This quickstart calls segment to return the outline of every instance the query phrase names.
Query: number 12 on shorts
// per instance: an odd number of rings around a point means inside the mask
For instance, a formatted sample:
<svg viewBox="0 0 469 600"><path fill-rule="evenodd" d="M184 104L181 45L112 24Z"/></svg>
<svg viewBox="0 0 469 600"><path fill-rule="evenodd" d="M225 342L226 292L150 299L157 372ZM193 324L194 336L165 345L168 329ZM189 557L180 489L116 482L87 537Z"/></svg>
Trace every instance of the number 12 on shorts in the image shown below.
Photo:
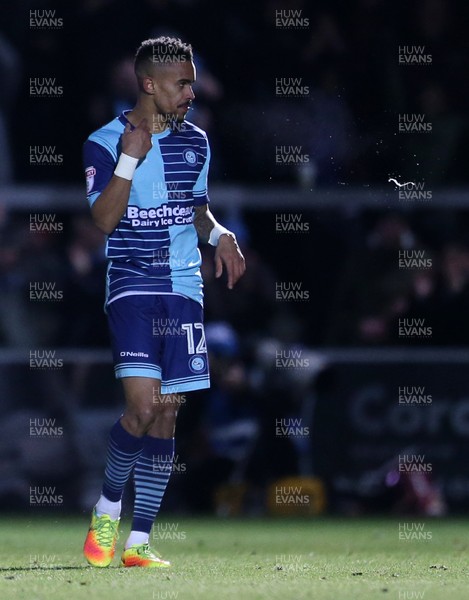
<svg viewBox="0 0 469 600"><path fill-rule="evenodd" d="M189 355L206 353L207 351L204 328L202 322L198 322L194 323L185 323L181 325L182 330L186 331L187 339L188 353ZM195 341L194 330L200 330L200 337L199 341L195 347Z"/></svg>

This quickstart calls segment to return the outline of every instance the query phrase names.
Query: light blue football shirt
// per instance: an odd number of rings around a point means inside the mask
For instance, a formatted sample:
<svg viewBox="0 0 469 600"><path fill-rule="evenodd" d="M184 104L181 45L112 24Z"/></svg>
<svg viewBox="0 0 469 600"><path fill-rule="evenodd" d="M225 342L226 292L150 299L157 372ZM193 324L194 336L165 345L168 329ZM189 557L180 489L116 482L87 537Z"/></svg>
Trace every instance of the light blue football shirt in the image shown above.
<svg viewBox="0 0 469 600"><path fill-rule="evenodd" d="M152 148L139 163L133 177L127 210L113 232L107 236L106 255L109 259L106 287L106 304L126 295L139 294L178 294L203 303L203 284L200 270L201 260L196 230L193 224L194 207L208 203L207 184L210 156L209 144L205 132L189 122L178 123L159 134L152 134ZM84 146L84 162L87 181L87 197L91 206L111 179L120 154L120 138L128 121L125 110L120 116L90 135Z"/></svg>

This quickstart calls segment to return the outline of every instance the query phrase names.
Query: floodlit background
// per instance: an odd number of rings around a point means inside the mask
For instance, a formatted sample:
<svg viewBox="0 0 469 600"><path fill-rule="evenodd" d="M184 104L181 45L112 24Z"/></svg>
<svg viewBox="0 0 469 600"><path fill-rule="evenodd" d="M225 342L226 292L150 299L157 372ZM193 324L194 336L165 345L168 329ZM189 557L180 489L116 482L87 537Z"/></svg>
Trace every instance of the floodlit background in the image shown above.
<svg viewBox="0 0 469 600"><path fill-rule="evenodd" d="M0 505L2 509L88 511L99 494L108 430L122 408L122 393L113 376L103 304L105 267L104 238L89 220L80 150L88 134L134 104L136 91L131 59L142 38L174 34L193 44L198 74L195 105L188 118L208 132L212 148L210 193L214 215L237 234L249 267L233 292L213 278L213 249L203 247L206 321L213 385L208 392L187 395L179 418L174 472L162 509L193 514L244 515L409 513L439 515L465 512L469 499L467 460L469 437L468 353L469 337L468 88L467 2L436 0L395 1L375 0L309 2L298 0L219 1L211 0L90 0L29 2L17 0L0 30L0 472Z"/></svg>

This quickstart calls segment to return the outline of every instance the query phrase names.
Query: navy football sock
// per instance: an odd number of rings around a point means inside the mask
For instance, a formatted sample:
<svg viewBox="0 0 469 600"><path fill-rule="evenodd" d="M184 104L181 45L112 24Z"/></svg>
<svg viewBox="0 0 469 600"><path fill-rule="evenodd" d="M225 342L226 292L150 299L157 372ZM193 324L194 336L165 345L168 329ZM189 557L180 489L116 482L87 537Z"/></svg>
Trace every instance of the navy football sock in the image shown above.
<svg viewBox="0 0 469 600"><path fill-rule="evenodd" d="M174 438L166 439L145 436L143 450L134 468L135 494L135 501L132 525L132 531L144 532L149 533L159 509L172 471L174 456Z"/></svg>
<svg viewBox="0 0 469 600"><path fill-rule="evenodd" d="M136 437L126 431L121 424L119 419L113 426L110 433L104 483L102 491L103 496L112 502L118 502L121 500L124 488L132 470L142 452L145 437Z"/></svg>

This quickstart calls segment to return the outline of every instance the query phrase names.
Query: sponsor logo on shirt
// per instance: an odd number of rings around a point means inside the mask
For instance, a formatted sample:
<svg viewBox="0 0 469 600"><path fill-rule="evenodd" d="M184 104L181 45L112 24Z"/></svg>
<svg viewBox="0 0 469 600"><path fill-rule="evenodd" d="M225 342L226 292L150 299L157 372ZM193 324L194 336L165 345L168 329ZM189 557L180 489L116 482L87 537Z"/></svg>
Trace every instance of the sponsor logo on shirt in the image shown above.
<svg viewBox="0 0 469 600"><path fill-rule="evenodd" d="M133 205L127 206L126 217L130 220L132 227L165 227L175 225L184 225L191 224L193 220L193 210L192 206L169 205L165 203L158 207L152 208L143 208Z"/></svg>

